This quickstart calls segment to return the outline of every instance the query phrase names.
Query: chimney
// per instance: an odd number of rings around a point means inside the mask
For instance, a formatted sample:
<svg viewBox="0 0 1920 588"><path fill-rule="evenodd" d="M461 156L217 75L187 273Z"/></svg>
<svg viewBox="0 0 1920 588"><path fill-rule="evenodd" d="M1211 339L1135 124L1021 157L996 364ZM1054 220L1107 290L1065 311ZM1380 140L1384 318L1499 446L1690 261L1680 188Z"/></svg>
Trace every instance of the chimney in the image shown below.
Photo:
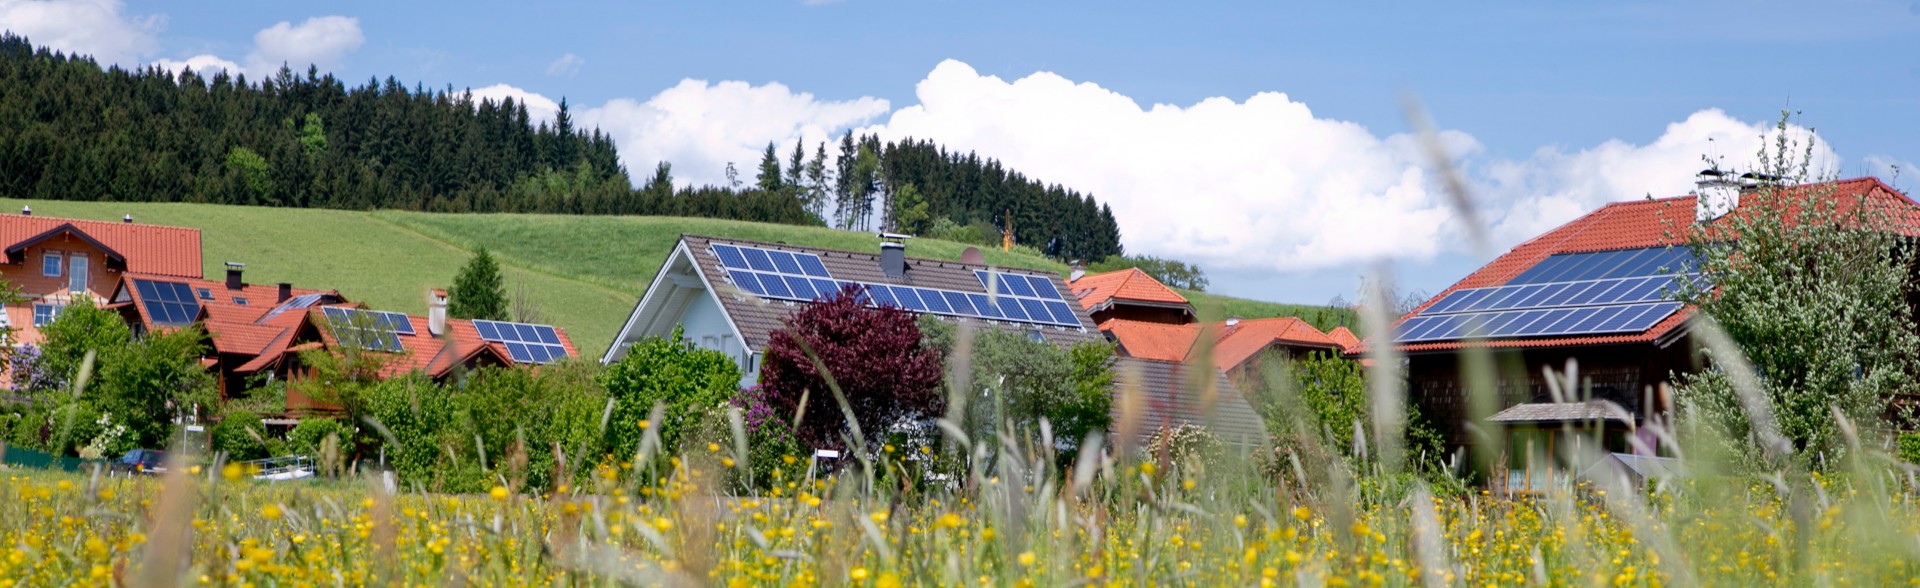
<svg viewBox="0 0 1920 588"><path fill-rule="evenodd" d="M129 224L133 223L133 218L130 213L123 216L123 223L127 223Z"/></svg>
<svg viewBox="0 0 1920 588"><path fill-rule="evenodd" d="M904 252L905 248L903 241L912 237L907 235L886 233L880 234L884 241L881 245L881 256L880 263L883 270L886 275L893 278L900 278L905 277L906 267Z"/></svg>
<svg viewBox="0 0 1920 588"><path fill-rule="evenodd" d="M1777 179L1754 173L1739 174L1715 167L1703 170L1696 175L1696 223L1705 223L1720 218L1738 207L1743 194L1754 190L1763 184Z"/></svg>
<svg viewBox="0 0 1920 588"><path fill-rule="evenodd" d="M292 284L287 282L282 282L278 284L276 304L285 302L292 297Z"/></svg>
<svg viewBox="0 0 1920 588"><path fill-rule="evenodd" d="M448 295L444 289L431 289L427 295L428 309L428 330L432 336L439 336L446 332Z"/></svg>
<svg viewBox="0 0 1920 588"><path fill-rule="evenodd" d="M1084 262L1080 260L1073 260L1071 263L1071 270L1069 276L1068 282L1072 283L1085 276L1086 272L1086 268Z"/></svg>
<svg viewBox="0 0 1920 588"><path fill-rule="evenodd" d="M23 205L21 213L24 216L31 216L32 212L30 205Z"/></svg>
<svg viewBox="0 0 1920 588"><path fill-rule="evenodd" d="M242 279L242 274L245 264L238 262L233 262L229 261L224 264L227 266L225 287L230 290L238 290L244 287Z"/></svg>
<svg viewBox="0 0 1920 588"><path fill-rule="evenodd" d="M1242 318L1236 317L1228 317L1224 322L1224 326L1229 329L1236 327L1240 322Z"/></svg>

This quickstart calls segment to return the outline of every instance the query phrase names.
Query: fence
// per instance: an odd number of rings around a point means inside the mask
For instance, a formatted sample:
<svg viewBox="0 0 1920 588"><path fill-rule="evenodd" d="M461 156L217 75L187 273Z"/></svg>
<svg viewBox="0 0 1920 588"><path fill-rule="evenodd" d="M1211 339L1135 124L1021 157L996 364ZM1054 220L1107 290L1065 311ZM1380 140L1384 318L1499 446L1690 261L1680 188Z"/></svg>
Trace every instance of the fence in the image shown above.
<svg viewBox="0 0 1920 588"><path fill-rule="evenodd" d="M12 467L27 467L41 469L55 469L67 471L81 471L87 468L93 463L105 463L94 460L87 460L75 457L58 456L26 448L15 447L0 441L0 463Z"/></svg>

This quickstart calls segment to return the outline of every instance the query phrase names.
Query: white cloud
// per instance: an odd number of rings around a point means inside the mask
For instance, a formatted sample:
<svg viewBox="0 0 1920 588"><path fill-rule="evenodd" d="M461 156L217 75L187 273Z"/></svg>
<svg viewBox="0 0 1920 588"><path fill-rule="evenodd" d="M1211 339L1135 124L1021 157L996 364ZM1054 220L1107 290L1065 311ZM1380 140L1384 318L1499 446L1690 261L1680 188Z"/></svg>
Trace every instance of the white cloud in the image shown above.
<svg viewBox="0 0 1920 588"><path fill-rule="evenodd" d="M256 77L274 74L284 64L297 71L303 71L311 64L323 70L338 68L346 54L358 49L366 41L356 18L341 16L310 17L298 25L283 21L259 31L254 35L255 49L246 58L248 72Z"/></svg>
<svg viewBox="0 0 1920 588"><path fill-rule="evenodd" d="M1523 161L1493 161L1479 169L1480 196L1502 216L1490 220L1497 240L1507 245L1529 238L1609 202L1686 194L1693 188L1695 175L1710 164L1702 157L1710 157L1725 169L1748 171L1758 169L1757 154L1763 145L1772 145L1776 135L1772 124L1742 122L1717 109L1706 109L1667 126L1664 132L1651 142L1640 146L1617 139L1571 153L1553 147L1541 148ZM1815 135L1813 171L1817 173L1837 168L1838 157L1830 146ZM1794 125L1788 127L1789 139L1804 145L1810 135L1806 128Z"/></svg>
<svg viewBox="0 0 1920 588"><path fill-rule="evenodd" d="M154 35L165 24L162 16L135 17L123 13L123 3L118 0L0 0L0 29L27 37L34 43L66 52L89 55L102 64L135 65L156 46Z"/></svg>
<svg viewBox="0 0 1920 588"><path fill-rule="evenodd" d="M540 94L505 84L496 84L491 86L471 90L476 104L483 99L491 99L497 104L511 97L516 103L525 105L531 119L536 125L540 122L551 121L559 109L558 103Z"/></svg>
<svg viewBox="0 0 1920 588"><path fill-rule="evenodd" d="M238 64L210 54L203 54L194 56L182 61L178 61L170 59L160 59L153 63L177 76L184 70L189 68L202 78L209 79L213 78L218 71L225 71L231 75L244 73Z"/></svg>
<svg viewBox="0 0 1920 588"><path fill-rule="evenodd" d="M1010 82L979 74L966 64L950 60L939 65L916 87L920 104L897 110L884 126L869 129L889 138L929 137L955 150L975 150L1031 177L1071 186L1112 205L1129 250L1195 261L1210 268L1312 269L1389 256L1428 257L1438 252L1449 215L1414 143L1404 136L1379 137L1358 124L1316 117L1307 106L1279 93L1260 93L1242 102L1214 97L1186 107L1162 104L1143 107L1128 97L1090 83L1075 83L1052 73L1038 73ZM1448 133L1445 140L1458 147L1477 149L1477 143L1464 134Z"/></svg>
<svg viewBox="0 0 1920 588"><path fill-rule="evenodd" d="M627 98L615 99L599 107L576 111L579 128L596 127L614 137L623 163L635 178L645 178L659 160L672 162L676 184L723 184L725 164L732 162L749 181L767 142L778 143L783 156L797 137L811 145L828 139L833 132L876 120L891 110L886 100L868 97L844 101L821 100L806 92L796 93L778 82L758 86L736 81L714 83L688 79L642 102Z"/></svg>
<svg viewBox="0 0 1920 588"><path fill-rule="evenodd" d="M571 77L579 72L586 62L585 59L571 53L567 53L561 57L550 63L546 70L548 76L562 76Z"/></svg>

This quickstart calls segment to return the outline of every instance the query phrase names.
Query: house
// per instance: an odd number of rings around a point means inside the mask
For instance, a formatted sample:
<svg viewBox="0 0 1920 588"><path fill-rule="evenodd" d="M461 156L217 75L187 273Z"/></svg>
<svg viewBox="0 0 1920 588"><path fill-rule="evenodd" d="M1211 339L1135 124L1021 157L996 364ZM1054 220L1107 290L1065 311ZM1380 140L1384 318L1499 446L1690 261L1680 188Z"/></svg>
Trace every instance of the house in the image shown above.
<svg viewBox="0 0 1920 588"><path fill-rule="evenodd" d="M1097 325L1114 319L1163 324L1187 324L1198 320L1192 304L1183 296L1138 268L1128 268L1117 271L1086 275L1076 275L1068 285L1082 307L1091 315Z"/></svg>
<svg viewBox="0 0 1920 588"><path fill-rule="evenodd" d="M1197 361L1204 354L1217 369L1230 376L1239 377L1256 373L1262 368L1264 360L1277 355L1292 359L1303 359L1315 351L1337 356L1345 355L1345 347L1303 320L1291 317L1257 319L1231 319L1219 322L1173 325L1158 323L1114 319L1101 323L1101 330L1109 334L1126 356L1161 361L1186 362Z"/></svg>
<svg viewBox="0 0 1920 588"><path fill-rule="evenodd" d="M318 303L342 303L346 301L338 292L295 288L289 283L262 285L244 283L242 264L229 264L225 282L153 274L129 273L107 298L110 308L117 309L136 334L176 329L199 322L207 333L212 354L203 361L216 373L222 398L245 390L247 373L238 369L263 354L269 347L290 339L290 332L299 326L298 313L286 314L290 305L308 306Z"/></svg>
<svg viewBox="0 0 1920 588"><path fill-rule="evenodd" d="M1564 443L1594 442L1596 451L1630 453L1627 432L1671 403L1657 392L1670 374L1697 369L1687 339L1693 309L1672 298L1685 279L1707 284L1692 268L1694 260L1683 239L1690 225L1713 222L1737 210L1740 190L1705 183L1698 195L1612 203L1519 245L1417 307L1398 322L1390 342L1407 358L1409 394L1423 415L1438 425L1451 447L1470 447L1468 400L1458 352L1471 346L1492 350L1498 371L1491 390L1501 410L1487 419L1505 426L1507 447L1549 452ZM1875 178L1860 178L1821 185L1843 202L1862 201L1895 212L1896 231L1915 236L1920 206ZM1591 387L1591 398L1551 399L1543 368L1563 369L1570 359L1578 361L1578 377ZM1522 470L1555 467L1550 461L1529 460L1522 449L1509 452L1508 467ZM1509 480L1541 480L1540 472L1531 470Z"/></svg>
<svg viewBox="0 0 1920 588"><path fill-rule="evenodd" d="M0 324L14 328L10 344L29 344L41 341L38 327L51 321L63 307L83 297L102 302L120 287L127 274L198 279L202 271L200 232L196 229L134 223L130 215L121 222L113 222L33 216L29 207L20 214L0 215L0 243L5 243L6 261L0 268L0 277L21 291L22 300L6 305Z"/></svg>
<svg viewBox="0 0 1920 588"><path fill-rule="evenodd" d="M875 253L842 251L683 234L602 359L604 364L620 360L630 346L649 337L668 336L679 326L687 340L699 348L721 351L732 357L743 373L742 387L751 385L758 377L759 364L770 337L797 308L849 285L862 288L872 304L999 328L1018 329L1062 345L1101 339L1085 311L1072 303L1062 279L1046 272L1014 268L996 268L981 264L906 257L904 244L888 241Z"/></svg>
<svg viewBox="0 0 1920 588"><path fill-rule="evenodd" d="M1111 410L1115 428L1131 428L1134 443L1144 443L1157 431L1187 424L1201 425L1223 442L1242 447L1256 447L1268 437L1264 422L1250 403L1220 370L1194 366L1183 362L1129 357L1121 357L1114 364L1116 397Z"/></svg>
<svg viewBox="0 0 1920 588"><path fill-rule="evenodd" d="M374 354L376 377L393 377L417 372L437 381L447 381L463 373L484 367L537 366L577 357L577 351L565 330L554 326L500 321L457 319L446 317L447 293L438 289L428 292L428 312L425 317L370 309L358 304L336 304L327 293L296 296L253 321L253 325L282 329L254 356L232 370L237 377L298 379L312 375L311 368L303 362L299 353L309 350L333 350L348 353ZM287 393L286 409L292 415L338 411L339 407L328 400L312 398L291 386ZM218 321L209 323L210 331L232 329ZM258 334L239 338L257 342Z"/></svg>

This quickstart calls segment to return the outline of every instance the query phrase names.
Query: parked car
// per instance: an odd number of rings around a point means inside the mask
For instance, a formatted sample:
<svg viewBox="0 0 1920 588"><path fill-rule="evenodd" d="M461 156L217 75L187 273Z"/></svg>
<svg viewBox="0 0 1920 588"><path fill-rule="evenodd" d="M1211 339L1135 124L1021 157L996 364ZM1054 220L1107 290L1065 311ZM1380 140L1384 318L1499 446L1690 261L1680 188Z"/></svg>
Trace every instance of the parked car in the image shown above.
<svg viewBox="0 0 1920 588"><path fill-rule="evenodd" d="M110 473L117 473L129 475L150 475L164 472L167 456L165 452L147 449L135 449L128 452L118 459L112 462Z"/></svg>

